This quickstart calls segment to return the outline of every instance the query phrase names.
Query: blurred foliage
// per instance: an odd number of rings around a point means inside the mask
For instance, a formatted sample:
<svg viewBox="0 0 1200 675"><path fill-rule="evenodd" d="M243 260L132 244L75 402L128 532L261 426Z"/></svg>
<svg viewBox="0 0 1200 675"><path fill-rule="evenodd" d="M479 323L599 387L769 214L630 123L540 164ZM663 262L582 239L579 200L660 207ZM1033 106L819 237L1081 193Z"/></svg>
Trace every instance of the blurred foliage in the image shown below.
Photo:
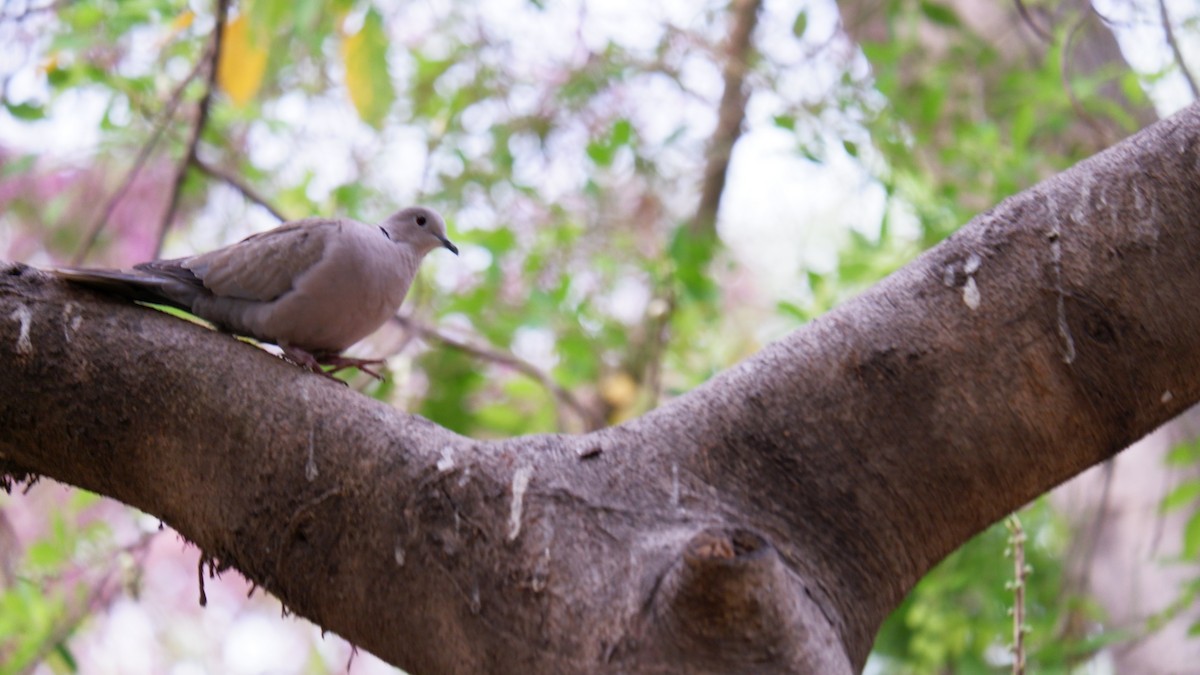
<svg viewBox="0 0 1200 675"><path fill-rule="evenodd" d="M975 537L945 560L919 583L894 613L877 639L872 657L886 673L978 673L1001 672L1010 661L1013 593L1008 585L1014 574L1008 559L1009 535L1003 527L993 527ZM1099 632L1082 637L1067 634L1071 611L1097 623L1103 618L1084 598L1070 597L1071 584L1063 577L1061 563L1069 534L1045 499L1021 511L1021 520L1029 531L1037 534L1025 544L1026 561L1031 571L1026 580L1026 657L1030 673L1066 673L1088 659L1094 651L1121 636Z"/></svg>
<svg viewBox="0 0 1200 675"><path fill-rule="evenodd" d="M1178 444L1170 450L1165 459L1166 464L1178 471L1183 477L1160 501L1160 516L1175 512L1186 512L1188 516L1182 531L1181 555L1167 563L1193 564L1200 556L1200 477L1195 476L1195 470L1200 464L1200 439L1193 439ZM1200 598L1200 577L1195 577L1185 584L1172 604L1151 619L1151 623L1160 625L1179 616L1182 612L1193 609ZM1193 621L1188 628L1188 636L1200 636L1200 621Z"/></svg>
<svg viewBox="0 0 1200 675"><path fill-rule="evenodd" d="M534 365L609 423L625 419L703 381L783 331L797 326L879 280L983 209L1091 153L1080 120L1101 117L1131 131L1135 121L1103 94L1109 81L1137 100L1139 84L1127 69L1064 74L1065 29L1058 30L1042 57L1014 62L972 33L949 7L935 0L885 0L889 40L861 45L871 73L861 67L860 53L818 25L821 12L805 3L760 26L761 34L782 26L783 39L801 55L761 47L752 60L750 132L770 128L792 135L796 158L817 166L847 160L866 169L887 196L882 220L845 231L831 268L802 267L793 292L755 309L730 290L746 275L718 240L689 228L719 91L725 4L710 1L693 8L685 23L667 21L637 39L587 30L588 14L556 3L404 3L364 0L245 0L228 19L217 77L219 88L197 155L252 187L291 217L333 213L372 221L416 199L442 210L464 255L454 265L428 264L405 306L414 317L481 347L479 351L411 345L392 379L368 392L467 435L490 437L588 427L543 385L504 364L513 355ZM2 103L13 123L32 125L72 112L85 95L102 102L94 157L63 165L0 148L0 229L17 253L44 248L60 260L77 252L98 209L119 187L132 158L162 129L162 140L101 234L93 261L126 264L145 252L205 84L202 68L215 23L211 4L178 0L75 0L29 22L0 22L11 47L26 50L36 78L35 94L15 101L5 86ZM924 579L879 633L876 656L892 673L995 671L1011 632L1003 526L979 535ZM1030 535L1031 669L1053 673L1095 646L1061 628L1091 610L1062 593L1063 528L1041 502L1022 515ZM184 185L181 220L206 224L172 234L176 243L219 243L271 224L254 205L229 206L228 186L193 169ZM54 624L65 599L19 582L2 599ZM43 630L23 633L16 650L45 651ZM87 536L49 534L45 546L64 551ZM814 72L827 85L798 87L794 78ZM923 39L929 26L939 31L937 51ZM165 120L177 95L180 111Z"/></svg>
<svg viewBox="0 0 1200 675"><path fill-rule="evenodd" d="M99 609L98 595L91 591L95 581L79 571L88 568L104 569L96 556L112 554L104 548L110 534L106 525L87 514L88 508L99 500L92 492L76 491L60 510L51 514L45 535L30 545L14 559L3 562L19 572L10 578L0 572L0 675L29 672L37 663L46 663L56 672L76 672L77 662L69 646L70 639L90 614ZM7 558L17 552L15 539L8 524L4 523L4 531L0 531L0 554ZM0 496L0 518L6 500Z"/></svg>

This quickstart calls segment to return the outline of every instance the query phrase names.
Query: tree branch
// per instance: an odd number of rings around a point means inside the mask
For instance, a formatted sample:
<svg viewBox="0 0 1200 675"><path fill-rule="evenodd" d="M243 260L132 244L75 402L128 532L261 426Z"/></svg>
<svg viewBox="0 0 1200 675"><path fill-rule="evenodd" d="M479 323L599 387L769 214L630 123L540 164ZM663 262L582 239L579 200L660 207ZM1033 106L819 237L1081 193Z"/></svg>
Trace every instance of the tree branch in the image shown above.
<svg viewBox="0 0 1200 675"><path fill-rule="evenodd" d="M1054 485L1096 463L1200 400L1200 327L1193 300L1200 292L1200 105L1196 106L997 206L880 284L687 394L632 422L580 436L531 436L499 441L469 440L288 364L250 345L155 311L78 289L23 266L0 268L0 474L18 480L42 474L105 494L159 516L197 544L220 567L233 566L300 614L411 672L852 672L862 667L878 625L922 574L977 531Z"/></svg>
<svg viewBox="0 0 1200 675"><path fill-rule="evenodd" d="M446 334L411 317L396 316L392 319L403 328L426 340L431 341L467 354L473 357L509 368L523 374L536 381L552 395L558 403L570 408L580 419L589 432L604 427L606 421L594 411L585 405L570 391L561 386L546 373L532 364L512 354L500 351L490 347L472 344Z"/></svg>
<svg viewBox="0 0 1200 675"><path fill-rule="evenodd" d="M25 659L25 668L19 671L23 675L35 672L52 651L60 647L90 618L108 609L128 582L124 577L128 575L128 569L123 565L113 565L100 578L89 581L82 596L69 597L54 627L44 637L35 654ZM116 555L129 555L135 560L135 569L142 569L150 543L160 532L144 533L131 543L112 553Z"/></svg>
<svg viewBox="0 0 1200 675"><path fill-rule="evenodd" d="M752 39L762 5L761 0L732 0L729 7L730 26L724 49L723 76L723 93L717 110L718 120L708 144L700 198L696 211L687 226L690 234L715 245L717 220L720 202L725 188L732 151L742 133L749 96L745 81L753 51ZM661 398L662 382L662 357L670 338L670 323L679 303L675 279L657 294L657 301L649 303L644 323L645 333L639 353L634 356L634 373L649 390L651 403L656 405Z"/></svg>
<svg viewBox="0 0 1200 675"><path fill-rule="evenodd" d="M222 49L222 39L227 19L230 0L216 0L215 25L213 31L212 46L205 88L197 107L197 113L188 142L175 174L169 203L160 222L154 252L154 259L160 257L168 230L177 211L184 182L188 171L197 155L197 150L201 136L206 126L213 93L215 89Z"/></svg>
<svg viewBox="0 0 1200 675"><path fill-rule="evenodd" d="M1019 15L1025 25L1039 38L1044 42L1048 44L1053 42L1053 37L1038 24L1028 10L1023 0L1013 0Z"/></svg>
<svg viewBox="0 0 1200 675"><path fill-rule="evenodd" d="M1104 147L1112 143L1115 139L1113 134L1109 127L1089 111L1085 107L1076 94L1071 79L1072 54L1076 36L1084 29L1089 16L1085 14L1073 21L1068 28L1064 39L1065 43L1060 53L1060 77L1064 90L1073 109L1081 122L1094 132L1094 141L1090 145L1094 147Z"/></svg>
<svg viewBox="0 0 1200 675"><path fill-rule="evenodd" d="M726 46L723 70L724 88L718 108L717 126L709 143L699 206L691 225L693 232L714 236L720 200L723 193L732 151L742 132L748 95L745 84L752 47L751 41L761 7L761 0L731 0L731 27Z"/></svg>
<svg viewBox="0 0 1200 675"><path fill-rule="evenodd" d="M1187 294L1199 288L1200 196L1200 107L1195 106L1002 203L867 292L691 393L629 425L635 430L661 429L661 444L674 434L694 439L711 468L699 477L727 494L738 484L768 485L781 472L792 487L770 497L775 514L761 513L753 520L779 540L801 541L788 559L840 572L818 583L837 605L861 616L846 623L850 654L865 657L876 625L926 571L973 534L1053 486L1112 455L1192 404L1200 393L1200 326ZM863 528L852 537L830 520Z"/></svg>
<svg viewBox="0 0 1200 675"><path fill-rule="evenodd" d="M191 159L192 165L210 178L221 181L234 188L247 200L265 209L278 221L285 222L289 220L282 212L275 208L273 204L247 183L235 175L208 163L194 154Z"/></svg>
<svg viewBox="0 0 1200 675"><path fill-rule="evenodd" d="M99 211L96 218L88 228L83 242L71 260L72 265L80 265L95 244L117 205L131 186L161 138L167 126L173 118L183 97L184 90L193 81L211 57L207 49L188 75L172 91L150 137L139 150L134 162L127 171L117 188L105 203L104 207Z"/></svg>

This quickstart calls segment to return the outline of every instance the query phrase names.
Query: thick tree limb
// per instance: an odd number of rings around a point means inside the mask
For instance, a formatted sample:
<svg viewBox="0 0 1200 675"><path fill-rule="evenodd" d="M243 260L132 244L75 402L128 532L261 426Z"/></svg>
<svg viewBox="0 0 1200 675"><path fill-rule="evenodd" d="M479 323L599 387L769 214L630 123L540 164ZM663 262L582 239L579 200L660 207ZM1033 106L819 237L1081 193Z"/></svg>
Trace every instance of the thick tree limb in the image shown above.
<svg viewBox="0 0 1200 675"><path fill-rule="evenodd" d="M218 559L279 596L290 608L412 672L851 672L862 667L877 625L924 572L972 534L1057 483L1114 453L1200 399L1200 327L1194 301L1200 287L1200 107L1193 107L1112 149L1001 204L868 292L680 398L629 424L581 436L543 436L479 443L393 410L232 339L155 312L75 289L22 266L0 270L0 471L18 478L37 473L101 492L158 515Z"/></svg>

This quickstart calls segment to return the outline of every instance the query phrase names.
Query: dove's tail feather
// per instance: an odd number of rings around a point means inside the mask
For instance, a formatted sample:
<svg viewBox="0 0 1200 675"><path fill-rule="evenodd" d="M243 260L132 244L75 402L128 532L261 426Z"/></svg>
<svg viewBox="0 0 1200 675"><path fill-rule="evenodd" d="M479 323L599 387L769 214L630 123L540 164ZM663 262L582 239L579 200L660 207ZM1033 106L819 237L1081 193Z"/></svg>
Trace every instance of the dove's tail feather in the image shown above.
<svg viewBox="0 0 1200 675"><path fill-rule="evenodd" d="M58 268L53 270L56 275L70 282L137 301L166 305L187 311L192 311L192 302L198 294L199 289L176 277L161 276L151 271L129 271L98 269L70 268Z"/></svg>

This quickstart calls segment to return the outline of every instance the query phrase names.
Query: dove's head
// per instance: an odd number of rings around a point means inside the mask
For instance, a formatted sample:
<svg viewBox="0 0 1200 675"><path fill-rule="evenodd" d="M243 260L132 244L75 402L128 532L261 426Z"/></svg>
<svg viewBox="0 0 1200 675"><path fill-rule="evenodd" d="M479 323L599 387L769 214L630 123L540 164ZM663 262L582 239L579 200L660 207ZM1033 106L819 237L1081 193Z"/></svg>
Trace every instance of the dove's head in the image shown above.
<svg viewBox="0 0 1200 675"><path fill-rule="evenodd" d="M407 243L422 255L442 246L457 255L459 249L447 238L445 222L439 213L426 207L408 207L392 215L381 226L392 241Z"/></svg>

